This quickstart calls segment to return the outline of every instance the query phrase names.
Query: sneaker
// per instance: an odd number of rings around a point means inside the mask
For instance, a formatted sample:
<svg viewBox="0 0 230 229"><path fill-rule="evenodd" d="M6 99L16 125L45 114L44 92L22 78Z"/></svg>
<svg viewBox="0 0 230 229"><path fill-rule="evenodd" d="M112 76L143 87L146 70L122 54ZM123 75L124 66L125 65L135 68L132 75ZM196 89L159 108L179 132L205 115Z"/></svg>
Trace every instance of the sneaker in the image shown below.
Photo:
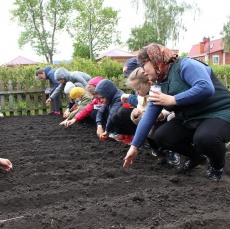
<svg viewBox="0 0 230 229"><path fill-rule="evenodd" d="M123 141L125 139L126 135L120 135L116 137L115 140L118 141Z"/></svg>
<svg viewBox="0 0 230 229"><path fill-rule="evenodd" d="M115 133L110 133L109 136L109 138L117 139L116 138L120 135Z"/></svg>
<svg viewBox="0 0 230 229"><path fill-rule="evenodd" d="M219 181L224 170L223 168L221 169L214 169L210 164L207 171L204 177L206 178L214 181L217 182Z"/></svg>
<svg viewBox="0 0 230 229"><path fill-rule="evenodd" d="M155 157L163 157L164 155L161 148L157 148L159 149L152 149L152 150L151 154Z"/></svg>
<svg viewBox="0 0 230 229"><path fill-rule="evenodd" d="M60 115L60 111L53 111L49 113L47 114L49 115Z"/></svg>
<svg viewBox="0 0 230 229"><path fill-rule="evenodd" d="M131 143L134 137L133 135L126 135L124 140L122 141L124 144L131 145Z"/></svg>
<svg viewBox="0 0 230 229"><path fill-rule="evenodd" d="M171 151L169 151L168 162L169 164L174 165L179 165L180 163L180 158L179 154Z"/></svg>
<svg viewBox="0 0 230 229"><path fill-rule="evenodd" d="M206 157L202 155L200 155L197 159L193 160L189 159L191 158L186 158L182 167L182 168L179 169L178 172L179 173L183 174L191 170L199 165L205 164L207 160L207 157Z"/></svg>

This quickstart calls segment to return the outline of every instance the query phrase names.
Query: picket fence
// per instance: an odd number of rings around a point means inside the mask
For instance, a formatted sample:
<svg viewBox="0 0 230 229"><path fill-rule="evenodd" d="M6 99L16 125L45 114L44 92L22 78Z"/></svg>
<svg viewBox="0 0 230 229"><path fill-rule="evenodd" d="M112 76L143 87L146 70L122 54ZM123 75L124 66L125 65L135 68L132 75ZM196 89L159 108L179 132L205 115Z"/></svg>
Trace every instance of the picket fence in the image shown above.
<svg viewBox="0 0 230 229"><path fill-rule="evenodd" d="M1 79L0 81L0 106L1 104L0 112L7 116L26 115L37 115L39 114L44 115L50 112L53 108L53 104L46 104L47 97L49 96L44 93L45 89L45 82L39 82L35 80L32 86L29 83L29 79L22 82L18 81L14 84L10 79L7 86ZM225 76L217 76L230 91L230 78ZM130 92L130 88L127 87L124 82L117 83L116 81L119 88L120 88L126 92ZM65 95L63 95L62 102L63 103L62 110L66 105L66 99L67 99Z"/></svg>
<svg viewBox="0 0 230 229"><path fill-rule="evenodd" d="M52 108L53 104L46 104L47 95L44 93L45 89L45 83L43 82L34 81L32 87L29 83L29 79L22 82L18 81L14 84L10 79L7 86L1 79L0 81L0 104L1 106L0 111L6 115L14 116L15 115L30 115L47 114ZM22 84L24 85L22 88Z"/></svg>

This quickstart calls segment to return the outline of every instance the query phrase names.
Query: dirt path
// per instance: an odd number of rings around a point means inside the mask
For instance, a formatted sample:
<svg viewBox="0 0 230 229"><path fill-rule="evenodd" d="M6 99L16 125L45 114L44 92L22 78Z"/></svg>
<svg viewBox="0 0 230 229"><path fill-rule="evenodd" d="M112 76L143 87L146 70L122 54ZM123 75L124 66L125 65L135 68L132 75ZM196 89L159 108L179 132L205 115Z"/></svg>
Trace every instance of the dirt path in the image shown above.
<svg viewBox="0 0 230 229"><path fill-rule="evenodd" d="M147 228L176 229L182 228L187 229L208 228L206 229L230 228L230 159L229 154L225 155L227 162L225 172L219 183L213 183L202 177L206 169L206 165L196 169L190 174L184 175L175 175L175 168L167 165L158 165L157 160L151 156L147 150L142 150L135 164L126 170L122 168L123 159L126 154L128 147L119 142L107 141L99 141L95 133L95 129L86 125L78 125L68 128L59 127L60 117L46 116L36 116L34 117L6 117L0 120L0 128L1 132L0 147L1 157L9 158L12 162L14 167L8 174L0 169L0 228L19 229L47 229L51 228L72 229L122 229L143 229Z"/></svg>

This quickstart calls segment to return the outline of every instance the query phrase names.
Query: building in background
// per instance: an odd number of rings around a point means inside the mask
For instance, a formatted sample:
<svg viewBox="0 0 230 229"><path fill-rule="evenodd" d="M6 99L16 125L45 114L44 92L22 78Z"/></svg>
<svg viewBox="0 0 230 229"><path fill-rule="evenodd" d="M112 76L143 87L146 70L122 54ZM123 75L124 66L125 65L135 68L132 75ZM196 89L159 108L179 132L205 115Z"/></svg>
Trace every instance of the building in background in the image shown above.
<svg viewBox="0 0 230 229"><path fill-rule="evenodd" d="M9 62L5 64L9 67L14 67L16 65L25 65L23 66L28 65L35 65L38 63L36 62L21 56L19 56Z"/></svg>
<svg viewBox="0 0 230 229"><path fill-rule="evenodd" d="M222 40L222 39L211 40L208 36L208 38L204 37L202 42L201 42L198 44L193 45L190 51L187 56L193 58L194 58L207 63L211 63L219 65L226 64L230 64L230 53L225 50L224 48L224 44Z"/></svg>

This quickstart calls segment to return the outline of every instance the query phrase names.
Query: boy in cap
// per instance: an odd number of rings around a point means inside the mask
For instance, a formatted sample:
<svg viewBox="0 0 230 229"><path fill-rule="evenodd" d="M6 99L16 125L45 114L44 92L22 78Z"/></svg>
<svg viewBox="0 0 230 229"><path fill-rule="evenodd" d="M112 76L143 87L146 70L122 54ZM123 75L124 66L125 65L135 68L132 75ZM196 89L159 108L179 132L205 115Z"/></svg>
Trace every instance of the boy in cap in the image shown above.
<svg viewBox="0 0 230 229"><path fill-rule="evenodd" d="M84 88L78 87L74 87L76 88L72 88L69 95L70 99L71 99L77 103L77 109L71 112L67 119L60 123L60 125L64 125L66 126L67 121L73 118L77 112L78 113L81 110L92 100L92 96L87 92L86 92Z"/></svg>

